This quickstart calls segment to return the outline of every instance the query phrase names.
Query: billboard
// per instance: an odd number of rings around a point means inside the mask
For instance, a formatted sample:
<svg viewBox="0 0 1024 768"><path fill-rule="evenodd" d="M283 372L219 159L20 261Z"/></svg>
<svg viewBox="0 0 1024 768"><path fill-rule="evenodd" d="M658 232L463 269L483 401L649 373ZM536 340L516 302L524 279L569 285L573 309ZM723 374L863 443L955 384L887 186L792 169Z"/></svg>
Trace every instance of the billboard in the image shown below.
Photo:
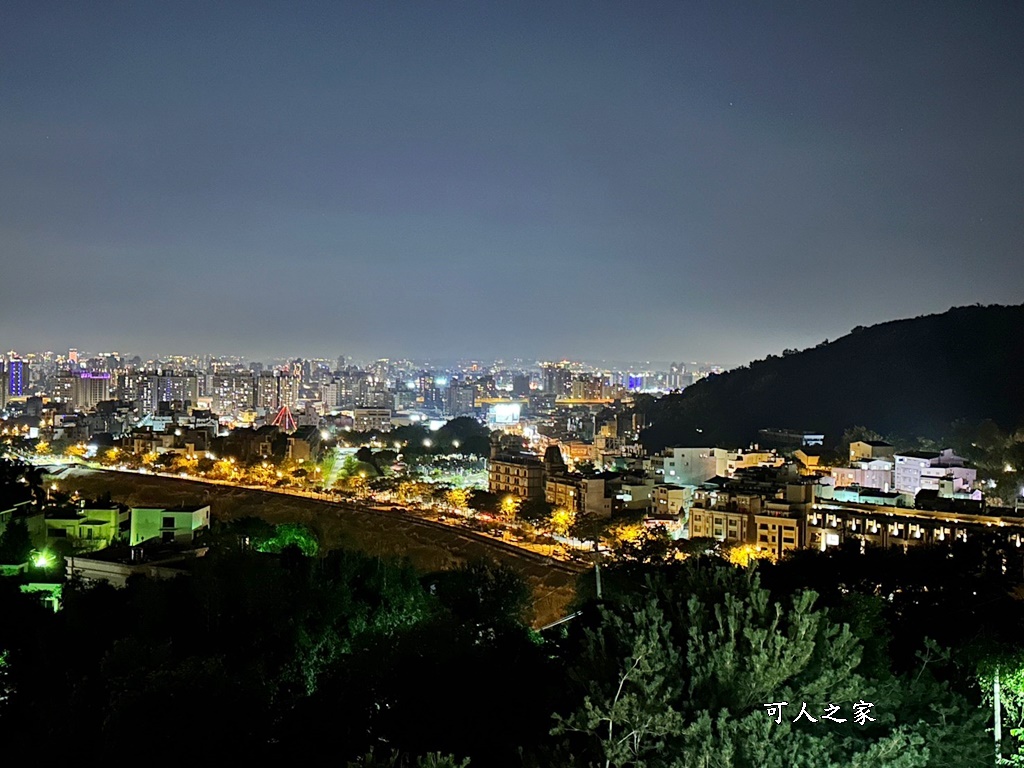
<svg viewBox="0 0 1024 768"><path fill-rule="evenodd" d="M488 410L488 423L497 426L518 424L520 420L521 410L521 404L517 403L495 403L490 406Z"/></svg>

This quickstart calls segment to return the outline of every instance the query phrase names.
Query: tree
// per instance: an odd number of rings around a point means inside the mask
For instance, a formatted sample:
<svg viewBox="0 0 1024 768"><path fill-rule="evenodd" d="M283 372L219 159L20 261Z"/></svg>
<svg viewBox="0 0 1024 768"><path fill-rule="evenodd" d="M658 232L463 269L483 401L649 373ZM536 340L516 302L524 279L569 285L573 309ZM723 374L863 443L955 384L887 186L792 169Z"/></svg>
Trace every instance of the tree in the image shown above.
<svg viewBox="0 0 1024 768"><path fill-rule="evenodd" d="M505 565L482 559L472 561L456 569L435 574L430 577L431 590L448 610L465 625L471 633L480 638L493 637L497 631L521 626L530 606L531 590L517 573Z"/></svg>
<svg viewBox="0 0 1024 768"><path fill-rule="evenodd" d="M575 524L577 513L575 509L564 507L558 507L552 511L550 518L551 527L553 532L560 536L567 536Z"/></svg>
<svg viewBox="0 0 1024 768"><path fill-rule="evenodd" d="M477 489L471 492L468 502L469 507L477 511L496 513L500 511L501 505L501 500L498 495L491 492Z"/></svg>
<svg viewBox="0 0 1024 768"><path fill-rule="evenodd" d="M280 553L290 546L296 546L304 556L311 557L316 556L320 548L319 541L315 533L308 527L302 524L284 524L276 526L272 537L256 541L253 547L258 551L268 553Z"/></svg>
<svg viewBox="0 0 1024 768"><path fill-rule="evenodd" d="M470 492L462 488L453 488L446 491L445 496L446 502L453 507L460 510L465 509L468 505L470 497Z"/></svg>
<svg viewBox="0 0 1024 768"><path fill-rule="evenodd" d="M543 525L548 522L554 509L553 505L547 502L542 497L523 499L518 507L516 516L520 519L538 525Z"/></svg>
<svg viewBox="0 0 1024 768"><path fill-rule="evenodd" d="M8 522L6 527L0 535L0 563L7 564L20 564L28 561L32 548L26 517L23 513L16 513Z"/></svg>
<svg viewBox="0 0 1024 768"><path fill-rule="evenodd" d="M863 426L855 426L845 430L842 434L838 443L835 447L836 451L841 455L849 456L849 447L850 443L858 441L879 441L883 439L881 435L874 431Z"/></svg>
<svg viewBox="0 0 1024 768"><path fill-rule="evenodd" d="M584 682L580 704L555 727L559 733L579 732L585 735L578 748L609 766L643 766L647 768L693 768L711 766L746 768L897 766L979 764L988 750L974 707L931 678L925 660L909 679L900 679L887 672L871 677L861 665L862 646L848 626L834 622L826 611L816 607L817 594L804 590L777 601L761 586L757 572L693 559L684 563L641 571L608 569L607 603L578 645L565 651L575 661L570 677ZM803 702L816 720L832 705L839 705L847 722L812 725L794 722ZM854 702L877 702L873 722L855 723L851 715ZM766 704L789 702L778 722L767 715Z"/></svg>
<svg viewBox="0 0 1024 768"><path fill-rule="evenodd" d="M397 753L393 753L387 757L375 756L372 749L369 753L353 762L347 762L347 768L469 768L470 760L460 760L451 755L443 755L439 753L431 753L415 758L404 757Z"/></svg>
<svg viewBox="0 0 1024 768"><path fill-rule="evenodd" d="M584 652L593 663L615 669L614 674L595 683L583 701L582 707L567 718L555 716L557 723L552 732L556 736L578 731L598 740L604 766L646 765L649 757L666 749L667 737L683 728L682 714L672 707L674 700L681 695L680 679L676 672L681 662L679 653L669 635L669 627L657 605L650 604L640 609L627 618L602 610L600 619L604 632L587 632Z"/></svg>

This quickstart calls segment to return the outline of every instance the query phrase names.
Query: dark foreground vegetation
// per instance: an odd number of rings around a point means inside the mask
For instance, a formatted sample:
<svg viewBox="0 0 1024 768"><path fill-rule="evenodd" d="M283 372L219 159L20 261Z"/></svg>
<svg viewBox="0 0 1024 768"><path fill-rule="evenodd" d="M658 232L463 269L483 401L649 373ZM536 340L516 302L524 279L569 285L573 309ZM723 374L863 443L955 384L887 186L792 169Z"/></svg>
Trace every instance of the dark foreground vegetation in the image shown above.
<svg viewBox="0 0 1024 768"><path fill-rule="evenodd" d="M603 597L593 597L593 575L581 579L578 617L540 634L527 625L529 592L512 572L482 561L445 573L420 574L405 564L344 552L310 557L301 542L252 520L221 528L190 575L167 581L133 579L125 589L65 584L62 610L52 613L10 578L0 580L0 737L11 754L34 754L49 760L130 750L140 755L199 759L214 755L294 760L329 755L333 764L376 766L640 766L651 768L726 766L965 766L993 764L991 681L997 667L1002 679L1004 755L1015 753L1024 700L1019 644L1024 617L999 568L982 550L810 554L749 570L701 556L668 563L637 560L602 570ZM873 705L862 724L851 717L859 701ZM778 723L764 705L789 701ZM834 704L845 723L819 719ZM794 721L804 702L816 722Z"/></svg>

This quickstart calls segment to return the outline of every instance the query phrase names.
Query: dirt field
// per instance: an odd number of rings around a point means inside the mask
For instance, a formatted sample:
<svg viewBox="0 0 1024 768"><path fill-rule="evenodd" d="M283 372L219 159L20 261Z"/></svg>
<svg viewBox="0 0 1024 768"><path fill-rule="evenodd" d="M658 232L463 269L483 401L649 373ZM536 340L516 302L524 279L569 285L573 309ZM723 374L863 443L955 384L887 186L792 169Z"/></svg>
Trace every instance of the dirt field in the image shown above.
<svg viewBox="0 0 1024 768"><path fill-rule="evenodd" d="M133 506L172 506L183 503L208 503L215 518L229 520L254 515L274 524L290 522L305 523L317 531L325 547L354 549L373 555L407 557L415 567L425 571L449 568L471 559L485 557L507 564L523 575L534 591L534 624L540 626L564 616L577 576L576 569L551 561L483 536L395 513L382 513L275 493L194 482L189 480L96 470L75 467L64 471L55 479L62 491L79 490L84 496L95 497L109 491L114 500Z"/></svg>

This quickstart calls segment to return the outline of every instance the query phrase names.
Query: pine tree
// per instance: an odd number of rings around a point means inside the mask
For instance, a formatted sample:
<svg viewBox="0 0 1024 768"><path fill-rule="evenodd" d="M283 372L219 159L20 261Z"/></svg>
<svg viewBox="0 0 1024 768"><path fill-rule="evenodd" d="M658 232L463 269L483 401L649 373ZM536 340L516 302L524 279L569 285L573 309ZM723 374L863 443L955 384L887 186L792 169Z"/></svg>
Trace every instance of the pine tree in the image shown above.
<svg viewBox="0 0 1024 768"><path fill-rule="evenodd" d="M591 765L611 768L852 768L883 765L895 768L977 764L988 752L975 709L920 670L912 684L889 673L868 677L860 669L862 648L848 626L833 622L826 611L815 608L816 595L809 591L798 592L785 602L776 601L760 585L756 572L718 566L688 565L668 578L656 577L600 612L596 626L587 631L573 669L582 686L582 703L573 713L557 719L556 735L584 734ZM872 721L854 722L852 706L859 701L873 702ZM768 714L767 703L787 702L778 718ZM843 723L821 719L826 712L847 720ZM803 704L814 721L799 716Z"/></svg>

